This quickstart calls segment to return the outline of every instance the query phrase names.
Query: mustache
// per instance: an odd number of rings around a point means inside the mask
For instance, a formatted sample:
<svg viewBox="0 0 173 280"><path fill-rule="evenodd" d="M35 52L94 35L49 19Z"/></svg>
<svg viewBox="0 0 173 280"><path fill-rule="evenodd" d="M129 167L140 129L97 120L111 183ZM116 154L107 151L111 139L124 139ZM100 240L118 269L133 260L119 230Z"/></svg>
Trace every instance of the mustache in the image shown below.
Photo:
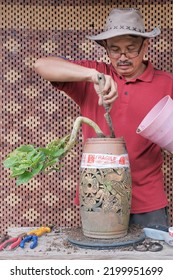
<svg viewBox="0 0 173 280"><path fill-rule="evenodd" d="M130 61L121 61L121 60L117 62L117 66L125 66L123 65L127 66L131 66L132 64L132 62Z"/></svg>

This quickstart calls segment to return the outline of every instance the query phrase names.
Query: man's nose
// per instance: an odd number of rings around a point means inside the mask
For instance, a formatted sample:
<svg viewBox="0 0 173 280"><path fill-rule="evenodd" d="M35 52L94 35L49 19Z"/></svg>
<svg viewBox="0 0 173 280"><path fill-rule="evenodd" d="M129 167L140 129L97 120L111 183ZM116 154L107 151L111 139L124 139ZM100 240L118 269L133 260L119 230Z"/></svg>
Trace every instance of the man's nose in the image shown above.
<svg viewBox="0 0 173 280"><path fill-rule="evenodd" d="M121 53L121 55L119 59L125 61L123 60L127 60L126 53Z"/></svg>

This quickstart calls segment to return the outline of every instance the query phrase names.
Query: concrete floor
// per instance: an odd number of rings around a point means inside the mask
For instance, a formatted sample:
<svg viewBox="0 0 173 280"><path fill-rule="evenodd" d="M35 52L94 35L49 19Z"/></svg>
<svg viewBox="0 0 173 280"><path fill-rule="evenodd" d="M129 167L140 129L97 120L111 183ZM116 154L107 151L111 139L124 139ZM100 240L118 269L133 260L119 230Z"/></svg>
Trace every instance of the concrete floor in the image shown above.
<svg viewBox="0 0 173 280"><path fill-rule="evenodd" d="M161 241L160 242L163 246L163 250L158 252L139 252L134 250L132 246L123 247L119 248L115 248L107 250L100 250L81 248L77 246L72 245L68 240L69 229L62 229L56 230L56 229L49 233L44 235L39 238L38 246L34 249L29 249L30 243L26 244L24 249L19 247L11 251L7 248L0 252L0 260L24 260L28 259L33 260L55 259L64 260L73 260L77 259L84 260L93 260L91 259L100 260L113 260L117 259L119 260L123 259L130 260L137 260L141 259L148 260L173 260L173 247L172 247ZM15 237L24 232L28 232L35 228L25 228L10 228L8 232L9 235Z"/></svg>

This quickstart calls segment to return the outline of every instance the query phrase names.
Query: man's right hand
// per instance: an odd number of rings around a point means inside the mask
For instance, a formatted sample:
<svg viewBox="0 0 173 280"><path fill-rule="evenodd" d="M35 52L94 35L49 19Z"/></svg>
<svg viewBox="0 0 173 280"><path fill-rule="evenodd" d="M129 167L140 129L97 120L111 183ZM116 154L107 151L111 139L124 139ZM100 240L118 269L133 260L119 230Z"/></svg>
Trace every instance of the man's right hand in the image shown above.
<svg viewBox="0 0 173 280"><path fill-rule="evenodd" d="M102 91L103 97L105 104L112 105L112 104L116 99L118 97L117 86L116 82L114 81L112 77L108 75L104 75L105 77L105 84ZM99 86L98 79L98 74L97 72L97 77L94 76L93 81L94 82L94 86L95 90L99 97L98 103L99 105L103 105L102 102L102 97Z"/></svg>

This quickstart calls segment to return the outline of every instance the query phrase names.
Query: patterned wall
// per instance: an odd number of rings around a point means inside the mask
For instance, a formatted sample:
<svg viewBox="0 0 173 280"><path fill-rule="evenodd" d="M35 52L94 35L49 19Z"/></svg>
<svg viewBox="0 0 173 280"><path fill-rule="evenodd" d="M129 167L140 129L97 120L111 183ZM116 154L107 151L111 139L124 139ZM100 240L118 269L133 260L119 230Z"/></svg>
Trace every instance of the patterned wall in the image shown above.
<svg viewBox="0 0 173 280"><path fill-rule="evenodd" d="M90 0L86 1L68 0L63 1L49 0L18 0L10 1L0 1L2 18L1 27L2 49L1 71L2 77L1 108L1 166L0 197L0 224L1 232L12 226L36 226L53 223L59 226L76 226L80 225L79 207L74 206L73 201L75 194L75 189L79 179L79 166L82 149L81 138L79 133L79 143L75 150L77 157L69 155L64 162L65 166L60 172L49 175L39 175L26 185L17 187L14 180L9 178L9 171L3 168L2 161L10 151L22 144L30 143L39 146L43 146L56 137L61 137L70 132L75 118L79 115L79 108L65 95L57 92L46 82L36 75L33 69L33 64L38 57L50 55L61 55L69 58L82 59L80 58L103 60L107 59L102 48L84 39L86 35L100 32L107 15L112 7L138 7L144 15L147 30L160 25L162 33L159 39L153 39L148 55L151 61L158 67L173 73L172 57L173 41L172 27L173 23L173 1L98 1ZM170 203L169 210L171 217L171 221L173 225L173 212L172 161L168 156L164 156L165 185Z"/></svg>

